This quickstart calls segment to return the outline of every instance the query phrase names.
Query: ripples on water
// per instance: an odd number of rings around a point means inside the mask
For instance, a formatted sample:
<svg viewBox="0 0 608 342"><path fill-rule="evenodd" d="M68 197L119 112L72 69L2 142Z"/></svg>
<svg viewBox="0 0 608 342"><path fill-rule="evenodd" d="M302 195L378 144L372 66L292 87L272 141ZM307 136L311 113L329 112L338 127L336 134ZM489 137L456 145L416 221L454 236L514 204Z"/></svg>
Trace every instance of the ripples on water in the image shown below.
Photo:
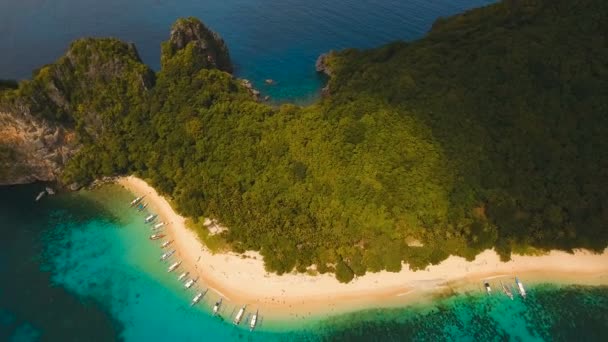
<svg viewBox="0 0 608 342"><path fill-rule="evenodd" d="M314 71L314 62L319 54L333 49L374 47L398 39L410 40L422 36L436 19L493 2L489 0L277 0L79 0L29 0L25 1L0 1L0 45L2 52L0 59L0 78L28 78L32 70L53 61L62 54L71 40L84 36L113 36L136 43L144 62L155 68L159 67L160 42L167 39L170 26L177 17L196 16L222 35L227 42L239 77L249 78L261 90L276 100L306 102L316 97L322 80ZM277 85L267 86L263 81L269 78L275 80Z"/></svg>

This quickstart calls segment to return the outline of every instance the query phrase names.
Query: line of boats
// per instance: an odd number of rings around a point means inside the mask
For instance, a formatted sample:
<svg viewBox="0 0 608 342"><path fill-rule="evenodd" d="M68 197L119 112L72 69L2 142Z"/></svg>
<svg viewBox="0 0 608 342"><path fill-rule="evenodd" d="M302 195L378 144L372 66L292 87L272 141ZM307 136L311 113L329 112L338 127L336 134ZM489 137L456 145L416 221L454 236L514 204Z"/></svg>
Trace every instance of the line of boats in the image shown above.
<svg viewBox="0 0 608 342"><path fill-rule="evenodd" d="M521 296L521 297L525 299L527 295L525 288L523 284L519 279L518 277L515 277L515 282L517 291L518 291ZM510 286L505 285L501 280L500 284L502 292L508 297L512 300L514 300L514 296ZM492 289L489 282L488 281L484 281L484 286L485 290L488 295L491 295L492 291Z"/></svg>
<svg viewBox="0 0 608 342"><path fill-rule="evenodd" d="M165 222L157 222L151 228L153 234L149 236L149 240L158 240L163 238L167 235L161 233L166 225ZM187 271L183 271L178 277L178 281L184 284L185 290L189 289L197 283L199 277L186 280L191 273ZM130 207L136 207L138 211L142 211L146 209L149 204L142 202L145 195L136 198L130 202ZM239 325L243 319L245 315L247 305L243 305L239 310L233 320L233 324ZM191 300L190 306L194 306L200 302L210 289L206 289L197 293ZM259 310L256 311L249 320L249 326L250 332L254 330L258 324ZM213 316L218 316L224 299L220 297L215 303L212 309ZM179 260L170 264L167 269L168 273L175 272L181 265L183 261ZM173 249L161 254L160 261L166 261L177 252ZM152 213L144 218L144 223L149 224L153 224L156 220L158 215ZM159 245L163 250L173 243L173 240L165 240Z"/></svg>

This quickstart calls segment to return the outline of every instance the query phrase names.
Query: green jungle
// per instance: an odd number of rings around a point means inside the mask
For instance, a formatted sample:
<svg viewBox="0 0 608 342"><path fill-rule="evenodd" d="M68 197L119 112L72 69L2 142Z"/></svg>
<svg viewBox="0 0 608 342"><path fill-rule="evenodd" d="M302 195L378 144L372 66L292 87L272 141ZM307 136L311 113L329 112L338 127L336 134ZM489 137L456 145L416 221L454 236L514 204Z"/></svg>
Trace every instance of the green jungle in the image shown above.
<svg viewBox="0 0 608 342"><path fill-rule="evenodd" d="M315 273L334 272L343 283L369 272L401 270L403 261L416 271L455 255L472 260L479 252L492 247L507 261L512 253L534 253L552 249L586 248L601 252L608 243L608 4L603 0L510 0L437 21L426 36L414 42L396 42L374 49L330 52L325 59L329 82L319 101L304 107L287 104L279 106L257 101L243 82L233 77L228 50L223 41L195 18L180 19L173 27L172 39L162 44L161 71L155 72L142 63L134 46L115 39L83 39L75 41L60 60L36 70L31 81L0 81L0 107L5 108L27 107L34 115L73 129L81 148L64 170L61 182L86 184L103 176L135 174L149 182L200 229L203 217L215 219L228 228L219 238L233 251L260 250L267 269L280 274L293 271ZM178 35L182 28L196 32L198 40ZM0 146L0 158L11 158L10 146Z"/></svg>

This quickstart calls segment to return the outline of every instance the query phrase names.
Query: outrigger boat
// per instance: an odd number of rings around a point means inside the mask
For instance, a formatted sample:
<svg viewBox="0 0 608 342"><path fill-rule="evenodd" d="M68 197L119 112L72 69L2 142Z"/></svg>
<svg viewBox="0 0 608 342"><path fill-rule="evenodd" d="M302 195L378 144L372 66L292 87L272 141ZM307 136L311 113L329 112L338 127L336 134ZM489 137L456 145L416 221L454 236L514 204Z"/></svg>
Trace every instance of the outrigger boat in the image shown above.
<svg viewBox="0 0 608 342"><path fill-rule="evenodd" d="M233 323L236 325L238 325L243 317L244 313L245 313L246 305L243 305L239 311L238 312L234 319Z"/></svg>
<svg viewBox="0 0 608 342"><path fill-rule="evenodd" d="M174 263L168 267L168 272L171 272L178 268L181 264L181 261L178 261Z"/></svg>
<svg viewBox="0 0 608 342"><path fill-rule="evenodd" d="M138 204L145 196L140 196L136 198L132 201L131 200L130 207L132 207Z"/></svg>
<svg viewBox="0 0 608 342"><path fill-rule="evenodd" d="M216 316L219 312L219 310L221 306L222 302L222 298L220 298L220 300L216 302L213 308L213 315Z"/></svg>
<svg viewBox="0 0 608 342"><path fill-rule="evenodd" d="M161 248L165 248L170 245L173 241L174 240L170 240L166 241L161 244Z"/></svg>
<svg viewBox="0 0 608 342"><path fill-rule="evenodd" d="M191 305L192 306L196 305L205 295L208 291L208 289L203 292L199 292L192 300Z"/></svg>
<svg viewBox="0 0 608 342"><path fill-rule="evenodd" d="M157 215L156 214L153 214L149 215L149 216L145 218L145 223L150 223L154 221L156 219Z"/></svg>
<svg viewBox="0 0 608 342"><path fill-rule="evenodd" d="M153 227L153 229L158 229L162 228L165 224L164 222L162 222L155 224Z"/></svg>
<svg viewBox="0 0 608 342"><path fill-rule="evenodd" d="M161 261L164 260L165 260L172 256L176 251L175 249L173 250L172 250L163 254L162 255L160 259Z"/></svg>
<svg viewBox="0 0 608 342"><path fill-rule="evenodd" d="M501 282L503 281L500 281L501 286L504 293L512 300L514 299L514 297L510 289Z"/></svg>
<svg viewBox="0 0 608 342"><path fill-rule="evenodd" d="M190 272L186 271L184 272L178 277L178 281L181 281L179 282L184 281L182 280L190 274L188 273Z"/></svg>
<svg viewBox="0 0 608 342"><path fill-rule="evenodd" d="M163 234L154 234L149 237L150 240L157 240L162 238L166 236Z"/></svg>
<svg viewBox="0 0 608 342"><path fill-rule="evenodd" d="M516 277L515 280L516 285L517 283L518 289L518 290L520 294L523 298L526 298L526 292L522 282Z"/></svg>
<svg viewBox="0 0 608 342"><path fill-rule="evenodd" d="M256 312L252 317L250 323L250 331L253 331L255 328L257 323L258 313L259 310L256 310Z"/></svg>
<svg viewBox="0 0 608 342"><path fill-rule="evenodd" d="M144 203L139 205L137 210L141 212L142 211L148 206L148 203Z"/></svg>
<svg viewBox="0 0 608 342"><path fill-rule="evenodd" d="M36 198L35 201L39 201L46 193L47 192L43 191L39 193Z"/></svg>
<svg viewBox="0 0 608 342"><path fill-rule="evenodd" d="M193 284L197 282L198 278L193 278L189 280L185 283L184 287L187 289L191 288Z"/></svg>
<svg viewBox="0 0 608 342"><path fill-rule="evenodd" d="M489 283L488 282L484 282L484 286L486 291L488 295L491 295L491 291L492 291Z"/></svg>

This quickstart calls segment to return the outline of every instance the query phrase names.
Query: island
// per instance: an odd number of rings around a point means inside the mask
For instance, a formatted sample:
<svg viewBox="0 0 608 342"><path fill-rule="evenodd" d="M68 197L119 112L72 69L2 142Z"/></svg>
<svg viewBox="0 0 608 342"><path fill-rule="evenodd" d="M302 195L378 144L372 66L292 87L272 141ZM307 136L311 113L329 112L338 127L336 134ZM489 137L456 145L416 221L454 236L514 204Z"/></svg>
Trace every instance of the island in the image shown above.
<svg viewBox="0 0 608 342"><path fill-rule="evenodd" d="M252 281L251 291L240 292L243 298L295 304L315 296L309 303L320 303L337 295L369 301L364 295L370 291L392 297L408 294L417 280L440 279L421 287L428 288L470 276L479 279L493 273L551 271L562 275L606 273L608 202L607 118L608 56L601 0L505 1L437 21L426 36L414 42L396 42L370 50L351 49L327 53L316 65L329 79L321 99L305 107L288 104L276 107L257 100L257 91L235 77L227 46L221 38L196 18L178 19L161 49L161 70L155 71L143 64L134 45L110 38L85 38L73 42L63 57L35 71L31 80L0 82L0 185L52 180L73 190L104 177L115 177L135 194L155 198L154 207L169 223L183 255L188 255L190 267L205 268L209 283L237 301L238 291L222 283L219 267L232 268L256 278L227 277L230 284ZM291 287L290 299L263 294L286 292Z"/></svg>

